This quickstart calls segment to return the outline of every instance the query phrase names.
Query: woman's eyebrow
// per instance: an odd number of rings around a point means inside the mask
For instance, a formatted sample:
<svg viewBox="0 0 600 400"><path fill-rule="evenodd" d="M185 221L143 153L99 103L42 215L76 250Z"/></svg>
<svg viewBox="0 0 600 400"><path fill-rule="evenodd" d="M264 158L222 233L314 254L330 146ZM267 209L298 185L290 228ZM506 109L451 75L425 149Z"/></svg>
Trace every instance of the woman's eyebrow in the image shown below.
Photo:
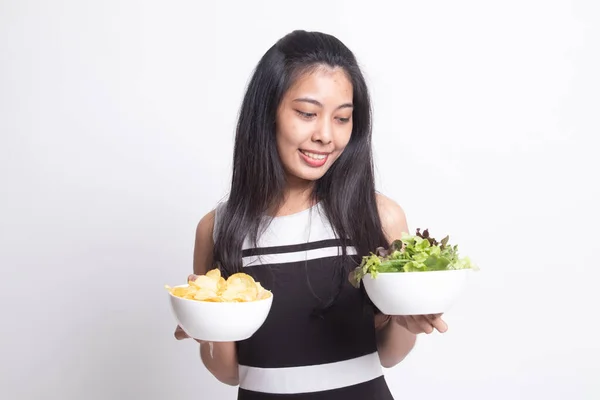
<svg viewBox="0 0 600 400"><path fill-rule="evenodd" d="M298 98L293 100L293 102L304 102L312 104L322 108L324 106L320 102L314 99L306 97L301 97L303 98ZM351 103L344 103L337 107L337 109L349 108L353 108L353 104Z"/></svg>

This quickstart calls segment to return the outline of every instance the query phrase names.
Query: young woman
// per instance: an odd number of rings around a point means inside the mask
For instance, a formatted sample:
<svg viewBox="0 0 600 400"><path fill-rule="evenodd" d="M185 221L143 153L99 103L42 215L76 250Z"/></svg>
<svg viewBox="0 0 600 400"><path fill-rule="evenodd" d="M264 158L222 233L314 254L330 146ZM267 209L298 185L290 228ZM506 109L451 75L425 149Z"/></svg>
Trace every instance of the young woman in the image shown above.
<svg viewBox="0 0 600 400"><path fill-rule="evenodd" d="M274 293L272 309L265 323L252 338L238 343L200 343L201 359L208 370L220 381L230 385L239 385L239 400L287 399L368 400L392 398L383 376L382 367L393 367L411 351L418 333L444 332L447 328L440 316L403 317L382 315L370 304L364 291L355 288L348 282L348 274L360 262L361 257L381 246L386 246L408 229L404 213L399 205L375 191L371 147L371 114L368 90L353 53L334 36L316 32L294 31L277 42L261 59L248 86L241 108L235 141L233 175L229 197L201 220L197 227L194 257L194 274L199 275L218 264L225 276L241 270L249 274ZM178 326L175 335L179 340L188 337Z"/></svg>

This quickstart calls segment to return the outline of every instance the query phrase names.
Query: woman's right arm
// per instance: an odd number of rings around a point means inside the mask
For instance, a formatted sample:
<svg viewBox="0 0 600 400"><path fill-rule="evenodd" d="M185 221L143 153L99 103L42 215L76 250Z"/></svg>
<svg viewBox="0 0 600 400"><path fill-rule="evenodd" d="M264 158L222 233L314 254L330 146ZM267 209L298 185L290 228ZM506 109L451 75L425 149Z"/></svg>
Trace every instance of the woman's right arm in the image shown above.
<svg viewBox="0 0 600 400"><path fill-rule="evenodd" d="M239 384L237 353L236 349L235 342L200 342L200 353L202 361L208 370L221 382L230 385L235 386ZM197 227L194 247L193 260L193 271L195 275L203 275L213 266L213 232L214 228L215 212L213 211L202 218Z"/></svg>

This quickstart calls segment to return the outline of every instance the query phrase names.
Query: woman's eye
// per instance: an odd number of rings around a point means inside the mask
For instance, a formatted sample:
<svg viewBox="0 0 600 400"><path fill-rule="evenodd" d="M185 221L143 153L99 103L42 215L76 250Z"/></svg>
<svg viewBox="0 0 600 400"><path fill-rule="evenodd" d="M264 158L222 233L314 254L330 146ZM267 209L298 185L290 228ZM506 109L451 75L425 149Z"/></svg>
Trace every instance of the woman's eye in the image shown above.
<svg viewBox="0 0 600 400"><path fill-rule="evenodd" d="M317 115L314 113L309 113L303 112L299 110L296 110L297 113L302 117L308 119L312 118Z"/></svg>
<svg viewBox="0 0 600 400"><path fill-rule="evenodd" d="M342 123L348 123L350 120L350 118L345 118L339 117L338 120Z"/></svg>

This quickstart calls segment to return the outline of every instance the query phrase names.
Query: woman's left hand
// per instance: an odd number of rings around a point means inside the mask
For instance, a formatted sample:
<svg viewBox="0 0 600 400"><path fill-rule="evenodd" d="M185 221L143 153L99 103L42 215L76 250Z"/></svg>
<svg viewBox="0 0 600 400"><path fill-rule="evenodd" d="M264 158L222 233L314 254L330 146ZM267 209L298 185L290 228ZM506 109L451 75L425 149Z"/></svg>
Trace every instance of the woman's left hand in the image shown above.
<svg viewBox="0 0 600 400"><path fill-rule="evenodd" d="M448 328L447 324L441 319L442 314L436 314L432 315L425 315L403 316L392 316L392 321L400 325L412 333L417 334L424 333L429 334L433 333L434 329L442 333L446 332Z"/></svg>

